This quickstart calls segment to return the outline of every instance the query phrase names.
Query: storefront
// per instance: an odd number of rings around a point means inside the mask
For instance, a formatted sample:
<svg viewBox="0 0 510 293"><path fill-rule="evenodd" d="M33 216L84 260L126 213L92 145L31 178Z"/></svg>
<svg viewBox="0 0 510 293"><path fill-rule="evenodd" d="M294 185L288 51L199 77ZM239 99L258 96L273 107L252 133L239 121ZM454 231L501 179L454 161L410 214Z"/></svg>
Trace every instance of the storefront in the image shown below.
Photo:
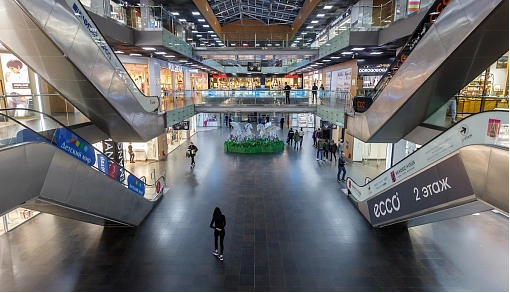
<svg viewBox="0 0 510 293"><path fill-rule="evenodd" d="M508 99L509 75L508 54L507 52L506 54L484 71L459 92L461 93L456 96L457 100L457 115L465 115L492 110L498 108L509 108Z"/></svg>
<svg viewBox="0 0 510 293"><path fill-rule="evenodd" d="M150 95L149 88L149 77L148 66L147 64L123 63L124 66L126 70L140 91L147 96Z"/></svg>
<svg viewBox="0 0 510 293"><path fill-rule="evenodd" d="M196 115L197 119L197 125L203 127L216 127L220 126L219 123L219 114L217 113L200 113Z"/></svg>
<svg viewBox="0 0 510 293"><path fill-rule="evenodd" d="M171 97L173 93L173 72L167 67L160 67L161 88L161 96L164 97Z"/></svg>
<svg viewBox="0 0 510 293"><path fill-rule="evenodd" d="M40 214L40 212L35 211L23 208L17 208L4 215L0 217L0 236L6 232L10 231L20 225Z"/></svg>
<svg viewBox="0 0 510 293"><path fill-rule="evenodd" d="M306 89L311 90L313 86L314 82L319 89L321 85L324 85L322 77L322 70L314 70L314 71L307 73L303 75L303 83L304 89Z"/></svg>
<svg viewBox="0 0 510 293"><path fill-rule="evenodd" d="M353 60L327 67L322 69L322 80L325 80L325 91L332 91L338 93L348 93L353 96L356 96L358 73L358 69L357 60Z"/></svg>
<svg viewBox="0 0 510 293"><path fill-rule="evenodd" d="M244 77L235 77L225 74L215 74L210 76L210 88L213 89L230 90L234 89L241 90L251 90L261 88L276 90L284 89L283 88L286 82L293 89L298 89L302 88L302 75L270 75L252 76L248 75Z"/></svg>
<svg viewBox="0 0 510 293"><path fill-rule="evenodd" d="M380 63L376 61L369 64L366 60L358 60L358 73L356 87L356 96L365 96L369 94L373 90L384 74L385 74L391 63L391 60L387 60L386 59L387 63Z"/></svg>

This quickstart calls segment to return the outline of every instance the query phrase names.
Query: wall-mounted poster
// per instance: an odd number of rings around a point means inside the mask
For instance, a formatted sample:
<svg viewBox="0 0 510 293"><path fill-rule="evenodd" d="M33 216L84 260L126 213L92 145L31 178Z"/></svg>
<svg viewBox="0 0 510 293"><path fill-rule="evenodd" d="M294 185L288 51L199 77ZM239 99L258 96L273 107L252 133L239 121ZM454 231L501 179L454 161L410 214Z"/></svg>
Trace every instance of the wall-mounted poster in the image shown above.
<svg viewBox="0 0 510 293"><path fill-rule="evenodd" d="M13 54L0 54L1 61L5 86L5 91L6 95L10 95L7 99L7 108L20 108L29 109L32 104L32 99L28 71L28 67ZM26 116L28 111L19 110L9 110L9 116Z"/></svg>
<svg viewBox="0 0 510 293"><path fill-rule="evenodd" d="M336 90L339 91L344 92L348 92L350 91L351 83L352 70L350 68L348 69L339 70L337 75Z"/></svg>

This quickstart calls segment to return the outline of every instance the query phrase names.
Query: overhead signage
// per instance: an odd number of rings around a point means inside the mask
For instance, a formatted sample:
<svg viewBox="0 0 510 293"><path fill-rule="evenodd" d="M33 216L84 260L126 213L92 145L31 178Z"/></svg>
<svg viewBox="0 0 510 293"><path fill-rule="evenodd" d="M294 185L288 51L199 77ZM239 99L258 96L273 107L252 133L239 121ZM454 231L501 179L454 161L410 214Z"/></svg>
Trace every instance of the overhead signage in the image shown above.
<svg viewBox="0 0 510 293"><path fill-rule="evenodd" d="M18 131L16 135L16 141L17 143L28 142L38 141L43 142L49 142L44 137L37 133L29 129L23 129L19 131Z"/></svg>
<svg viewBox="0 0 510 293"><path fill-rule="evenodd" d="M367 201L371 225L374 225L437 206L474 194L469 178L459 154L457 154L444 161L428 169L373 198Z"/></svg>
<svg viewBox="0 0 510 293"><path fill-rule="evenodd" d="M417 151L408 156L380 175L367 184L360 186L355 183L351 178L348 178L347 187L354 198L359 201L363 201L398 184L405 179L435 162L449 155L465 146L472 145L502 145L507 142L495 136L499 128L498 123L502 125L508 125L509 121L508 111L493 111L475 114L467 118L460 123L452 127L422 147ZM488 129L495 129L489 132Z"/></svg>
<svg viewBox="0 0 510 293"><path fill-rule="evenodd" d="M128 185L128 188L141 196L144 196L145 190L145 183L138 178L130 174L128 177L127 181Z"/></svg>
<svg viewBox="0 0 510 293"><path fill-rule="evenodd" d="M189 130L189 121L183 121L181 122L180 122L172 126L172 129L175 130Z"/></svg>
<svg viewBox="0 0 510 293"><path fill-rule="evenodd" d="M168 69L173 72L175 72L182 73L183 71L182 66L176 64L170 63L168 65Z"/></svg>
<svg viewBox="0 0 510 293"><path fill-rule="evenodd" d="M95 163L95 155L94 148L89 144L69 130L65 128L58 128L55 133L56 143L58 147L70 155L76 158L90 166L93 166Z"/></svg>
<svg viewBox="0 0 510 293"><path fill-rule="evenodd" d="M299 78L300 76L296 74L288 74L290 75L285 75L284 78Z"/></svg>
<svg viewBox="0 0 510 293"><path fill-rule="evenodd" d="M213 74L212 77L218 79L227 78L227 75L225 74Z"/></svg>
<svg viewBox="0 0 510 293"><path fill-rule="evenodd" d="M361 74L366 75L373 74L380 75L386 73L386 72L388 69L388 67L359 67L358 69L358 73Z"/></svg>

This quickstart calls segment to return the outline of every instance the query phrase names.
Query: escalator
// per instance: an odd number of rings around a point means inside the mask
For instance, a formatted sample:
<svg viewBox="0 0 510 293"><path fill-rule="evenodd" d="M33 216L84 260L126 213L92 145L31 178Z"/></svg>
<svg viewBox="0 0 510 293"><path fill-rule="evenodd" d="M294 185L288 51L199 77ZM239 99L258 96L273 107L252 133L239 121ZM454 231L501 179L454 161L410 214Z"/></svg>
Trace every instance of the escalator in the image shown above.
<svg viewBox="0 0 510 293"><path fill-rule="evenodd" d="M436 0L422 22L408 42L397 56L395 61L370 95L362 100L361 106L371 104L365 112L351 114L347 119L347 133L365 142L382 143L396 142L411 132L433 114L466 85L509 50L508 13L508 0Z"/></svg>
<svg viewBox="0 0 510 293"><path fill-rule="evenodd" d="M0 193L0 216L14 209L20 207L104 226L138 226L162 197L166 178L161 177L152 185L128 172L62 124L50 116L46 116L44 129L37 132L27 126L25 121L20 121L0 113L5 122L0 129L0 174L5 182ZM37 115L45 115L34 110Z"/></svg>
<svg viewBox="0 0 510 293"><path fill-rule="evenodd" d="M349 196L366 219L375 227L394 225L409 227L494 209L509 215L509 151L508 146L509 116L507 111L491 111L472 115L438 136L386 171L363 186L356 184L352 178L348 178L347 183Z"/></svg>
<svg viewBox="0 0 510 293"><path fill-rule="evenodd" d="M147 141L163 133L165 128L165 115L157 113L159 105L158 97L144 95L137 87L115 54L97 28L79 1L67 0L34 1L30 0L0 0L0 42L57 91L102 131L115 141Z"/></svg>

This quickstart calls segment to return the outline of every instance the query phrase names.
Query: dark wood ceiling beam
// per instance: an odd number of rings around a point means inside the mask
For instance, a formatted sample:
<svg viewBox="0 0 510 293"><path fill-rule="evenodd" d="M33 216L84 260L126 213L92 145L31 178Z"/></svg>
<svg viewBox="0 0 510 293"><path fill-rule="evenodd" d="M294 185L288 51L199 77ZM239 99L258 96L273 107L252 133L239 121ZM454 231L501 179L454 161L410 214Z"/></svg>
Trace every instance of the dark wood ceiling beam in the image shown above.
<svg viewBox="0 0 510 293"><path fill-rule="evenodd" d="M295 19L293 24L291 27L291 33L289 37L289 40L293 38L300 28L310 15L321 0L306 0L303 5Z"/></svg>
<svg viewBox="0 0 510 293"><path fill-rule="evenodd" d="M214 13L213 10L208 3L207 0L193 0L193 1L203 16L207 21L209 23L211 28L218 36L222 34L222 27L219 22Z"/></svg>

